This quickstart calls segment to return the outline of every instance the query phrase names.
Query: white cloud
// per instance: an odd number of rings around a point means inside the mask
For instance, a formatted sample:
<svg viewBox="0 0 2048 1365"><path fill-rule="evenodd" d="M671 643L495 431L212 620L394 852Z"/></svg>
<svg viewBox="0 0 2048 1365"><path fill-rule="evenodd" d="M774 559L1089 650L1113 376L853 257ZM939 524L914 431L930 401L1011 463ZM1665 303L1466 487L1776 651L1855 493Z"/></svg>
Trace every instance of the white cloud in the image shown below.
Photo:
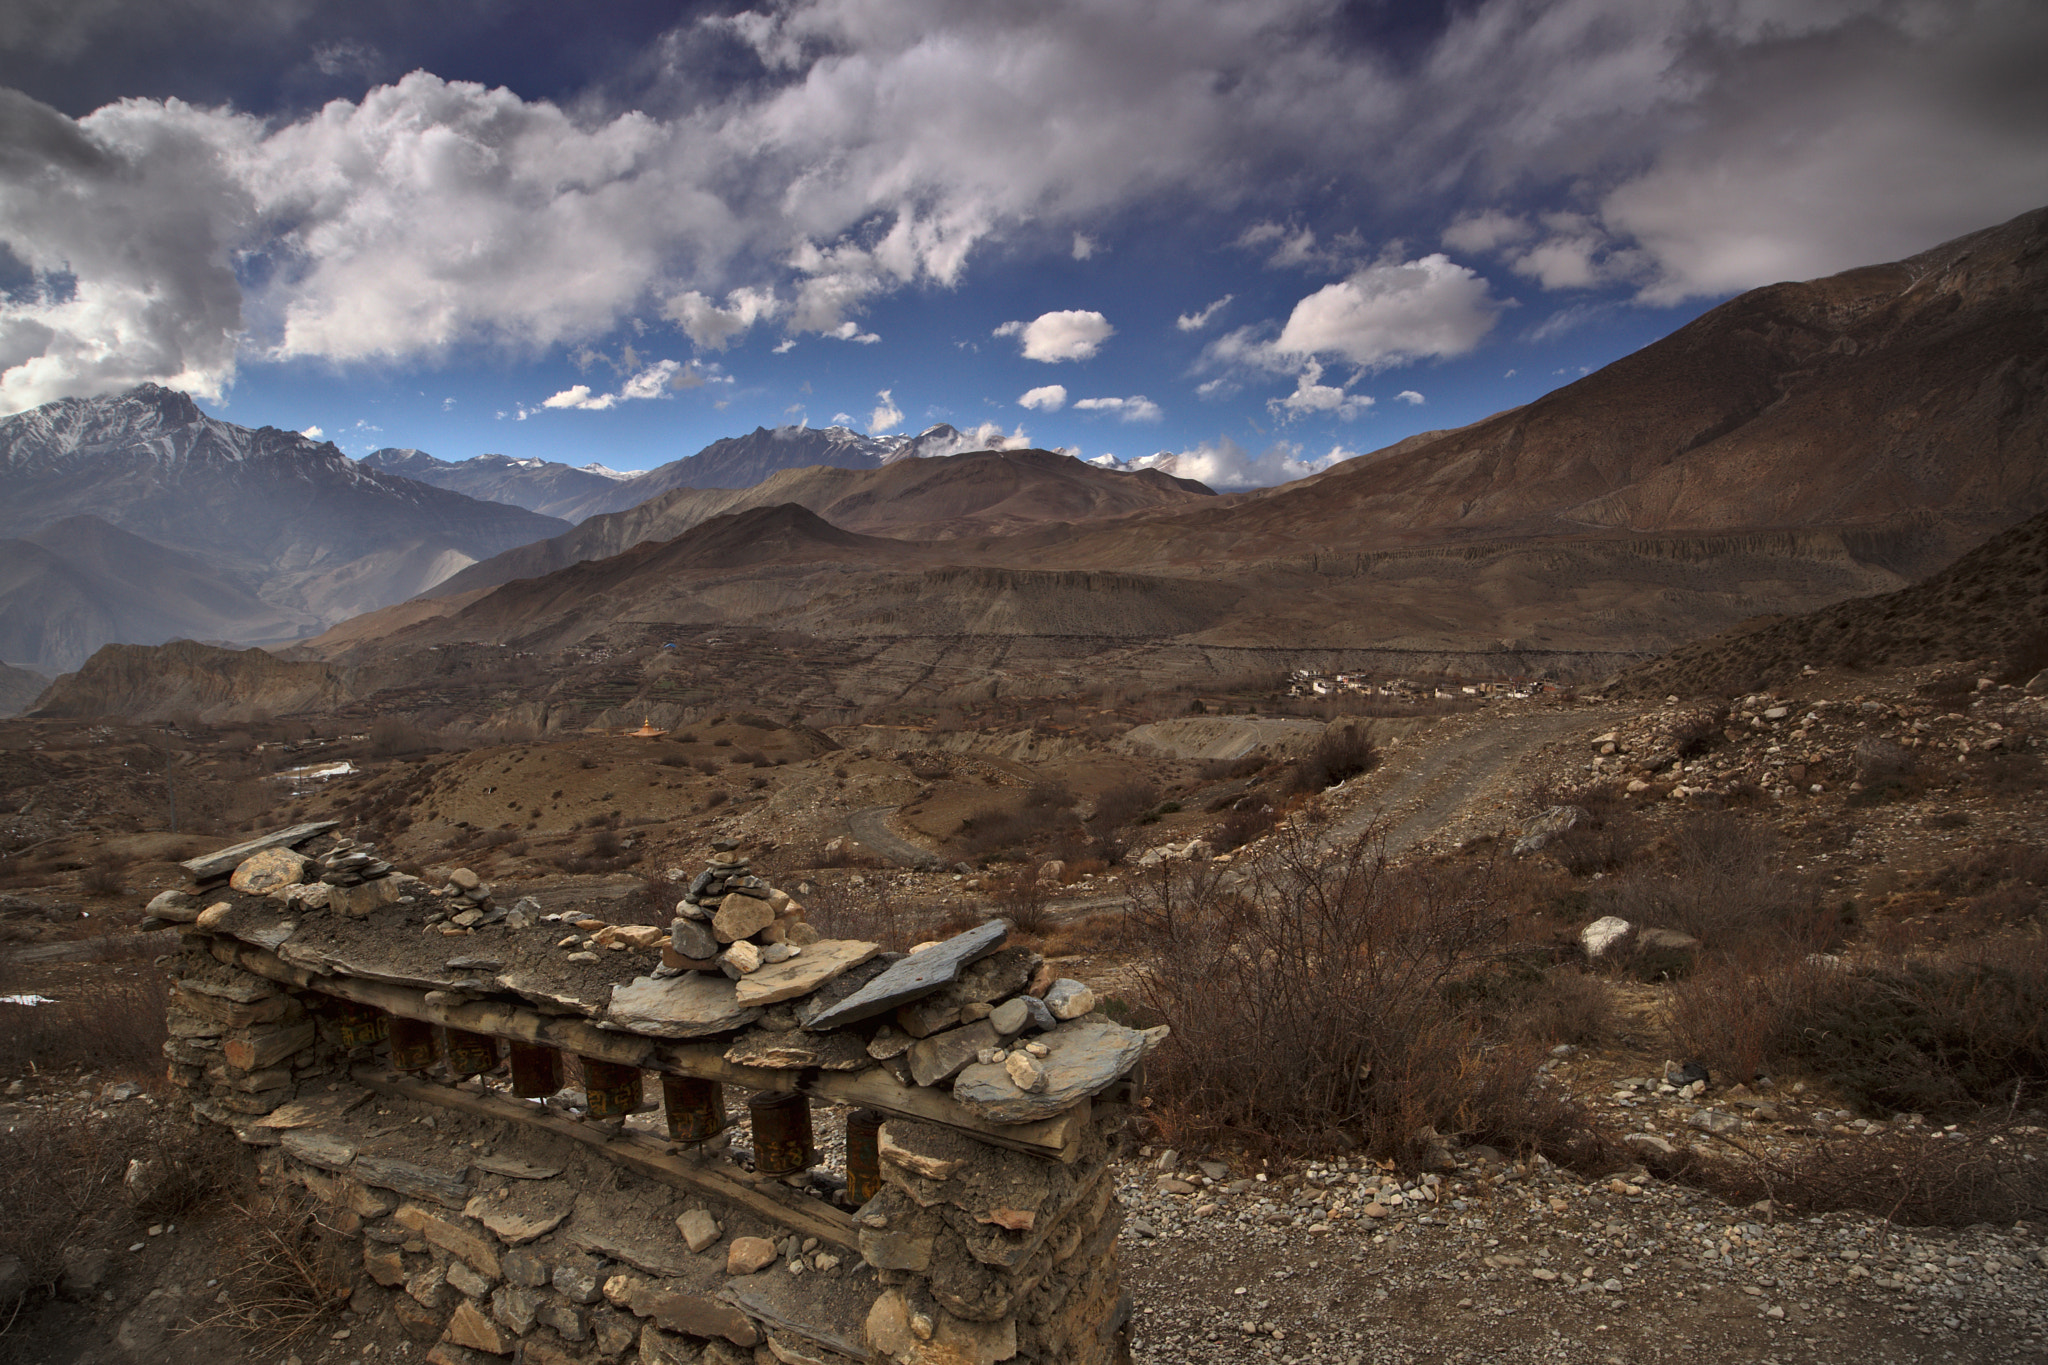
<svg viewBox="0 0 2048 1365"><path fill-rule="evenodd" d="M1335 416L1342 420L1352 420L1375 404L1372 397L1348 393L1348 385L1328 385L1321 382L1324 367L1312 360L1306 363L1297 378L1297 387L1293 393L1267 402L1269 413L1284 420L1324 414Z"/></svg>
<svg viewBox="0 0 2048 1365"><path fill-rule="evenodd" d="M1018 404L1028 409L1049 412L1057 411L1065 405L1068 395L1067 389L1062 385L1054 384L1032 388L1019 397Z"/></svg>
<svg viewBox="0 0 2048 1365"><path fill-rule="evenodd" d="M454 396L449 396L442 400L441 407L444 412L451 411L457 404L458 400Z"/></svg>
<svg viewBox="0 0 2048 1365"><path fill-rule="evenodd" d="M1074 233L1071 250L1072 260L1081 261L1090 260L1098 249L1098 243L1086 234Z"/></svg>
<svg viewBox="0 0 2048 1365"><path fill-rule="evenodd" d="M1397 401L1414 406L1423 405L1426 401L1424 395L1417 391L1410 389L1401 391L1394 396Z"/></svg>
<svg viewBox="0 0 2048 1365"><path fill-rule="evenodd" d="M1265 486L1306 477L1357 453L1334 446L1328 454L1318 457L1304 457L1299 444L1280 441L1255 457L1229 437L1219 437L1216 441L1200 443L1191 449L1177 452L1163 452L1117 463L1123 468L1153 468L1185 478L1194 479L1218 490Z"/></svg>
<svg viewBox="0 0 2048 1365"><path fill-rule="evenodd" d="M1234 295L1226 294L1196 312L1180 314L1176 320L1176 327L1184 333L1205 329L1214 316L1232 301Z"/></svg>
<svg viewBox="0 0 2048 1365"><path fill-rule="evenodd" d="M780 303L772 289L739 288L728 293L723 307L701 292L688 290L671 297L662 307L662 315L679 325L694 344L704 350L723 351L734 336L744 334L758 321L773 317L780 309Z"/></svg>
<svg viewBox="0 0 2048 1365"><path fill-rule="evenodd" d="M669 391L699 387L712 378L720 377L702 367L685 365L674 360L664 359L627 378L616 392L596 393L586 384L573 385L543 400L540 406L547 409L599 411L608 410L625 401L656 399ZM524 419L526 413L523 409L519 416Z"/></svg>
<svg viewBox="0 0 2048 1365"><path fill-rule="evenodd" d="M786 354L797 346L797 339L793 338L786 338L771 348L771 353L778 355Z"/></svg>
<svg viewBox="0 0 2048 1365"><path fill-rule="evenodd" d="M941 457L976 451L1018 449L1029 447L1029 439L1022 425L1007 433L999 423L988 422L960 429L955 437L947 440L930 440L920 445L919 454L923 457Z"/></svg>
<svg viewBox="0 0 2048 1365"><path fill-rule="evenodd" d="M300 434L308 439L316 441L324 439L325 433L323 429L316 424L303 429Z"/></svg>
<svg viewBox="0 0 2048 1365"><path fill-rule="evenodd" d="M861 344L875 344L881 340L879 334L871 332L862 332L856 323L848 320L822 334L831 338Z"/></svg>
<svg viewBox="0 0 2048 1365"><path fill-rule="evenodd" d="M885 434L903 422L904 415L900 408L893 402L891 390L881 390L877 396L880 401L870 414L867 424L869 432L876 435Z"/></svg>
<svg viewBox="0 0 2048 1365"><path fill-rule="evenodd" d="M757 12L684 22L676 42L651 50L649 112L609 114L596 96L563 106L418 71L360 96L268 120L164 100L126 99L75 121L17 94L5 94L0 241L49 287L0 301L0 410L154 379L219 398L244 354L352 362L437 357L474 342L529 352L591 340L692 292L726 314L739 288L773 293L791 334L832 333L886 293L958 287L981 244L1024 230L1056 251L1122 211L1195 202L1230 216L1262 194L1260 247L1274 260L1356 260L1336 226L1304 218L1329 200L1444 203L1454 252L1518 250L1525 274L1551 287L1625 280L1655 304L1894 258L2038 205L2048 173L2039 72L2048 62L2048 9L2026 0L1480 0L1454 7L1441 39L1395 62L1358 41L1332 0L1175 0L979 6L941 0L782 0ZM716 87L676 54L711 30L751 46L766 69ZM1573 205L1605 235L1596 251L1536 231L1534 209ZM335 48L314 59L354 70L376 55Z"/></svg>
<svg viewBox="0 0 2048 1365"><path fill-rule="evenodd" d="M1150 422L1160 420L1163 415L1161 408L1155 403L1141 395L1125 397L1103 397L1080 399L1072 405L1077 410L1110 413L1127 422Z"/></svg>
<svg viewBox="0 0 2048 1365"><path fill-rule="evenodd" d="M1366 368L1394 365L1420 358L1454 356L1469 352L1492 328L1500 310L1483 278L1439 253L1403 263L1370 266L1299 301L1270 350L1280 356L1336 355Z"/></svg>
<svg viewBox="0 0 2048 1365"><path fill-rule="evenodd" d="M1046 363L1092 359L1115 330L1102 313L1090 310L1063 310L1045 313L1030 322L1009 321L995 329L993 335L1000 337L1019 336L1024 357Z"/></svg>
<svg viewBox="0 0 2048 1365"><path fill-rule="evenodd" d="M1523 218L1494 209L1460 215L1442 234L1442 243L1456 250L1477 254L1492 253L1504 245L1527 239L1535 231Z"/></svg>

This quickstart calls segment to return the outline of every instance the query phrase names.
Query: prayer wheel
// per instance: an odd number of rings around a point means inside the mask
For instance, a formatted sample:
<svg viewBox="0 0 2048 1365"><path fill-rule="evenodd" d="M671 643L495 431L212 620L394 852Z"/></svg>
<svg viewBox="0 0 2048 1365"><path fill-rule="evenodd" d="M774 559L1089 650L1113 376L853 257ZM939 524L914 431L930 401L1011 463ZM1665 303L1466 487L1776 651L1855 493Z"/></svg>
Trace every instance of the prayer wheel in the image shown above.
<svg viewBox="0 0 2048 1365"><path fill-rule="evenodd" d="M847 1182L849 1200L856 1206L864 1204L879 1192L881 1185L879 1138L883 1116L874 1110L858 1109L850 1112L846 1121Z"/></svg>
<svg viewBox="0 0 2048 1365"><path fill-rule="evenodd" d="M343 999L334 999L336 1042L344 1048L372 1047L385 1038L387 1031L387 1017L384 1012L374 1007Z"/></svg>
<svg viewBox="0 0 2048 1365"><path fill-rule="evenodd" d="M682 1075L665 1074L661 1077L665 1112L671 1140L681 1143L695 1144L707 1141L728 1127L721 1082Z"/></svg>
<svg viewBox="0 0 2048 1365"><path fill-rule="evenodd" d="M494 1070L499 1063L497 1038L447 1026L444 1030L444 1055L451 1077L458 1080Z"/></svg>
<svg viewBox="0 0 2048 1365"><path fill-rule="evenodd" d="M510 1066L513 1095L522 1098L542 1098L561 1090L563 1083L563 1065L561 1055L557 1050L541 1045L514 1041L509 1043Z"/></svg>
<svg viewBox="0 0 2048 1365"><path fill-rule="evenodd" d="M583 1057L581 1061L585 1074L589 1118L596 1120L622 1119L632 1114L639 1106L642 1096L642 1082L639 1068Z"/></svg>
<svg viewBox="0 0 2048 1365"><path fill-rule="evenodd" d="M425 1021L394 1015L389 1021L388 1034L391 1068L400 1072L418 1072L427 1070L433 1065L435 1053L434 1027Z"/></svg>
<svg viewBox="0 0 2048 1365"><path fill-rule="evenodd" d="M790 1175L804 1170L817 1162L808 1098L800 1094L780 1092L760 1092L751 1097L748 1103L754 1138L756 1172L767 1175Z"/></svg>

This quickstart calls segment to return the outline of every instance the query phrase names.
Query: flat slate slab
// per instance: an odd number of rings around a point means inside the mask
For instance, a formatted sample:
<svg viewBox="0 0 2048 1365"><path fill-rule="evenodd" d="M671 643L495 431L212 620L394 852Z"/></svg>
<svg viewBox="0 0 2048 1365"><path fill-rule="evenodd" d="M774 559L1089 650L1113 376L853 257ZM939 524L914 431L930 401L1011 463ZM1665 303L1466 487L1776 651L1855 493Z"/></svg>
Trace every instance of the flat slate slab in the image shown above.
<svg viewBox="0 0 2048 1365"><path fill-rule="evenodd" d="M854 940L822 940L802 948L800 954L781 963L766 965L742 977L736 984L736 1000L745 1005L767 1005L809 994L842 973L867 961L880 951L878 944Z"/></svg>
<svg viewBox="0 0 2048 1365"><path fill-rule="evenodd" d="M663 981L643 976L626 985L613 985L610 1008L598 1024L602 1027L667 1038L694 1038L736 1030L754 1022L764 1012L759 1007L740 1004L736 997L735 983L721 974L689 973Z"/></svg>
<svg viewBox="0 0 2048 1365"><path fill-rule="evenodd" d="M1047 1081L1045 1090L1031 1094L1018 1088L1002 1063L974 1063L961 1071L953 1087L953 1097L976 1117L995 1123L1014 1124L1050 1118L1113 1084L1166 1036L1166 1029L1133 1030L1092 1014L1037 1037L1049 1050L1040 1063Z"/></svg>
<svg viewBox="0 0 2048 1365"><path fill-rule="evenodd" d="M184 862L180 864L194 880L202 882L229 876L242 861L256 853L275 848L294 846L338 826L340 821L317 821L292 826Z"/></svg>
<svg viewBox="0 0 2048 1365"><path fill-rule="evenodd" d="M921 998L951 983L962 969L998 949L1006 939L1010 927L1002 920L993 920L904 958L852 996L809 1020L804 1027L820 1032L869 1019L904 1003Z"/></svg>

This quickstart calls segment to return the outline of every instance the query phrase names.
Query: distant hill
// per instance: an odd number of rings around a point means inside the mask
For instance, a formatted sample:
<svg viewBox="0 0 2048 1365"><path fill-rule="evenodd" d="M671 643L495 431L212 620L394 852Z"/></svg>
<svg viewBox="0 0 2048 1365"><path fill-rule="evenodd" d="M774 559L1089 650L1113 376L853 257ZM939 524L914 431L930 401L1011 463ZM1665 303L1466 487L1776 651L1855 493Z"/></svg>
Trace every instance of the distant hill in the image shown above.
<svg viewBox="0 0 2048 1365"><path fill-rule="evenodd" d="M443 461L423 451L407 448L385 448L370 453L359 462L363 467L461 493L471 498L517 506L546 516L560 517L593 498L601 499L607 491L634 476L593 464L579 468L535 458L515 458L500 454L483 454L458 462Z"/></svg>
<svg viewBox="0 0 2048 1365"><path fill-rule="evenodd" d="M802 505L837 526L866 534L925 540L1001 535L1055 524L1089 522L1212 499L1213 492L1200 483L1151 470L1128 472L1104 469L1054 451L1018 450L903 459L870 470L818 467L780 472L752 488L733 490L676 489L622 512L590 518L559 537L517 548L461 572L432 590L435 596L453 595L549 572L577 562L614 555L645 541L667 541L714 517L731 512L786 503Z"/></svg>
<svg viewBox="0 0 2048 1365"><path fill-rule="evenodd" d="M82 516L187 558L150 560L130 540L92 530L51 559L14 546L8 569L17 594L38 577L64 596L71 624L47 627L76 643L95 609L119 631L160 639L214 619L241 631L311 634L324 624L414 595L473 562L568 528L561 521L364 468L331 445L272 428L248 429L205 416L186 394L147 384L115 397L61 400L0 420L0 537L33 543L54 525ZM172 582L147 582L160 568ZM117 604L108 592L124 588L127 595ZM37 656L57 668L59 655Z"/></svg>

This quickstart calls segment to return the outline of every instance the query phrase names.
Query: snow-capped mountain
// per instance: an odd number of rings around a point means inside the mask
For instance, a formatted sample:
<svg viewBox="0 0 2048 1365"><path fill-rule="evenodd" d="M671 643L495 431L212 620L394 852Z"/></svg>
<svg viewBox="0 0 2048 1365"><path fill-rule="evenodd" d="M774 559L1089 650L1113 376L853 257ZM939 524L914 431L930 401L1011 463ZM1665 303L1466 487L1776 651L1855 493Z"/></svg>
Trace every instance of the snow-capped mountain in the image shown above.
<svg viewBox="0 0 2048 1365"><path fill-rule="evenodd" d="M67 518L94 517L122 532L193 557L219 575L224 586L257 597L306 630L411 596L475 561L567 529L563 522L365 467L327 443L275 428L250 429L209 417L184 393L146 384L118 396L62 400L0 420L0 537L26 539Z"/></svg>
<svg viewBox="0 0 2048 1365"><path fill-rule="evenodd" d="M532 457L521 458L489 453L454 462L442 460L423 451L407 448L384 448L365 456L360 463L365 467L455 491L474 498L516 506L548 516L565 516L589 498L600 498L615 485L635 477L597 464L576 467Z"/></svg>

